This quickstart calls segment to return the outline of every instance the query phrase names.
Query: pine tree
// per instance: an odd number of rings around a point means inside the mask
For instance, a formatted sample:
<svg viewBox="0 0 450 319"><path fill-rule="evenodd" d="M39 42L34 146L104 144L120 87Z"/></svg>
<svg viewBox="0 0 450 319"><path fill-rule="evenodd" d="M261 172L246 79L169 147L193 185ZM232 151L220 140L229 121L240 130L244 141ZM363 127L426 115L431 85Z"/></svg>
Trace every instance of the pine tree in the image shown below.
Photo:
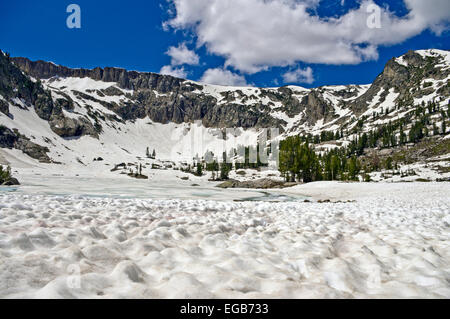
<svg viewBox="0 0 450 319"><path fill-rule="evenodd" d="M219 170L219 166L216 160L214 159L215 160L211 163L207 163L206 166L206 170L209 171L217 171Z"/></svg>
<svg viewBox="0 0 450 319"><path fill-rule="evenodd" d="M202 176L203 174L203 168L201 163L197 163L197 168L196 175L198 176Z"/></svg>
<svg viewBox="0 0 450 319"><path fill-rule="evenodd" d="M389 170L393 169L392 168L392 163L393 161L391 157L388 157L386 160L385 164L385 168Z"/></svg>
<svg viewBox="0 0 450 319"><path fill-rule="evenodd" d="M220 179L222 180L226 180L229 178L229 174L230 168L229 170L229 165L226 164L228 163L222 163L220 166Z"/></svg>
<svg viewBox="0 0 450 319"><path fill-rule="evenodd" d="M11 169L8 165L6 169L1 165L0 166L0 185L7 181L8 180L12 177L11 174Z"/></svg>
<svg viewBox="0 0 450 319"><path fill-rule="evenodd" d="M350 181L351 180L357 180L357 176L360 170L358 161L356 157L354 156L350 159L348 172Z"/></svg>
<svg viewBox="0 0 450 319"><path fill-rule="evenodd" d="M406 140L406 135L403 130L403 126L401 126L400 129L400 134L399 139L400 137L399 144L401 145L405 144Z"/></svg>
<svg viewBox="0 0 450 319"><path fill-rule="evenodd" d="M391 133L390 136L390 143L392 147L396 146L397 145L397 141L396 137L394 133Z"/></svg>
<svg viewBox="0 0 450 319"><path fill-rule="evenodd" d="M340 138L339 131L337 130L335 134L335 140L339 140Z"/></svg>
<svg viewBox="0 0 450 319"><path fill-rule="evenodd" d="M157 158L156 157L156 153L155 149L153 149L152 156L153 159Z"/></svg>
<svg viewBox="0 0 450 319"><path fill-rule="evenodd" d="M335 155L334 154L331 158L331 178L332 180L336 180L338 176L339 170L339 161L337 156Z"/></svg>
<svg viewBox="0 0 450 319"><path fill-rule="evenodd" d="M437 125L436 127L436 123L433 123L433 134L434 136L439 135L439 131Z"/></svg>
<svg viewBox="0 0 450 319"><path fill-rule="evenodd" d="M415 143L419 141L423 138L423 124L420 122L416 122L411 128L409 134L409 139L411 143Z"/></svg>

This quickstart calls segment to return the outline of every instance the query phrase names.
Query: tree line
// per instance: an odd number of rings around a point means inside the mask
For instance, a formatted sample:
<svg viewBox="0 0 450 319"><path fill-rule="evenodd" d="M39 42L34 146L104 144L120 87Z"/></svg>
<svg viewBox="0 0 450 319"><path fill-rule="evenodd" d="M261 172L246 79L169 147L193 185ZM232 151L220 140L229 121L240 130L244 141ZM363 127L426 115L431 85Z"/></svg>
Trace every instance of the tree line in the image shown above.
<svg viewBox="0 0 450 319"><path fill-rule="evenodd" d="M450 116L450 107L445 111L439 108L439 104L434 102L423 103L400 119L379 126L367 132L361 132L367 117L361 118L354 127L351 133L353 137L346 147L337 147L333 149L317 153L312 145L347 137L349 133L341 129L335 132L327 131L322 131L320 135L292 136L287 138L280 143L279 169L286 181L298 181L306 183L315 181L332 180L359 180L361 175L363 180L370 181L369 173L378 170L382 167L389 169L393 168L392 158L388 157L382 165L380 163L362 164L359 159L367 148L389 148L404 145L408 143L414 144L429 136L443 135L447 133L446 121ZM441 120L441 127L436 126L436 120ZM434 116L435 122L432 122L432 115L437 114L441 116ZM406 134L407 126L409 130Z"/></svg>

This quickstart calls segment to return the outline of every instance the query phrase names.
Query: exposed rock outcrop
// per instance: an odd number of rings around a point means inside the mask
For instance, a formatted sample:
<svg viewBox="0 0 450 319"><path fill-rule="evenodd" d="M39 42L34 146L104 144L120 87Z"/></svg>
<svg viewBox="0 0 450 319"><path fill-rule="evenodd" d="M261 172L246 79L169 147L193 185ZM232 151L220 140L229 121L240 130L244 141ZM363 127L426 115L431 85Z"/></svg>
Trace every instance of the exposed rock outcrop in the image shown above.
<svg viewBox="0 0 450 319"><path fill-rule="evenodd" d="M54 106L52 99L49 92L45 91L39 81L34 82L30 79L17 67L12 62L11 64L12 59L0 52L0 94L6 102L10 101L15 98L18 98L25 102L28 106L34 106L39 117L45 120L49 120L53 114L60 114L61 110L60 108ZM3 105L2 110L6 109Z"/></svg>
<svg viewBox="0 0 450 319"><path fill-rule="evenodd" d="M259 189L269 189L278 188L291 187L295 185L291 183L286 183L282 181L278 181L267 178L262 178L264 179L260 179L252 181L243 181L243 182L235 180L229 180L222 183L216 186L220 188L238 188Z"/></svg>
<svg viewBox="0 0 450 319"><path fill-rule="evenodd" d="M304 109L306 113L306 117L308 124L312 125L320 119L324 119L325 121L329 120L332 116L334 111L332 106L324 100L318 92L313 89L308 95L303 98L302 103L302 109Z"/></svg>
<svg viewBox="0 0 450 319"><path fill-rule="evenodd" d="M1 112L6 115L9 115L9 107L8 103L4 100L0 98L0 112Z"/></svg>
<svg viewBox="0 0 450 319"><path fill-rule="evenodd" d="M44 163L48 163L52 162L48 155L49 149L32 142L26 137L22 135L17 131L13 131L8 128L4 126L0 126L0 147L3 148L16 149L20 150L31 157L40 161Z"/></svg>
<svg viewBox="0 0 450 319"><path fill-rule="evenodd" d="M98 138L98 133L94 126L91 122L84 118L75 119L73 118L69 118L62 116L58 116L51 119L49 123L52 130L57 134L62 137L68 138L69 137L77 137L87 135Z"/></svg>

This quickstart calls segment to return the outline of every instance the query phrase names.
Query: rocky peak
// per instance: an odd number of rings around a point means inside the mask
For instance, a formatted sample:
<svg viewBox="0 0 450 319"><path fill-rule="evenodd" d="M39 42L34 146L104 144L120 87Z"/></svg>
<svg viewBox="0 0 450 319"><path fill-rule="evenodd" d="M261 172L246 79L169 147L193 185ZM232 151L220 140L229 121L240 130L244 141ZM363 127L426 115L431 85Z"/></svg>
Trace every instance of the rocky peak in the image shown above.
<svg viewBox="0 0 450 319"><path fill-rule="evenodd" d="M422 65L424 60L421 55L416 52L412 50L409 50L404 56L403 54L403 59L406 61L408 66L411 66L418 67Z"/></svg>
<svg viewBox="0 0 450 319"><path fill-rule="evenodd" d="M415 51L410 51L398 58L393 58L389 60L385 66L383 71L375 80L369 89L361 96L353 101L351 107L357 116L365 112L369 103L382 91L382 101L390 89L392 89L399 94L397 101L410 99L411 89L416 90L420 90L421 82L426 78L441 80L447 78L450 73L450 69L439 67L438 64L443 62L443 56L437 54L434 56L424 56Z"/></svg>
<svg viewBox="0 0 450 319"><path fill-rule="evenodd" d="M111 67L88 69L78 68L74 69L48 62L42 61L32 61L26 58L20 57L10 58L18 67L31 76L38 79L48 79L56 76L61 77L77 77L81 78L88 77L94 80L106 82L116 82L121 88L133 90L144 89L154 89L161 93L165 93L178 90L184 80L176 78L171 76L152 73L147 73L134 71L130 71L120 68Z"/></svg>

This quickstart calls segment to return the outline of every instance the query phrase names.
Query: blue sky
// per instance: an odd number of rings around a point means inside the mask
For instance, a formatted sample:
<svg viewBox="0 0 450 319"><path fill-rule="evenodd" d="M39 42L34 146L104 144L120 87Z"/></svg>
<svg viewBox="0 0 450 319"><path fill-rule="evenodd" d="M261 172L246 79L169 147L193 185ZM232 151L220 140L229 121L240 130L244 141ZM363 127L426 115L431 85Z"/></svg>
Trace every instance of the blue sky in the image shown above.
<svg viewBox="0 0 450 319"><path fill-rule="evenodd" d="M381 10L381 27L376 29L367 28L365 24L370 15L365 6L370 5L373 0L273 0L264 2L260 0L157 0L101 1L22 0L18 1L1 1L0 6L0 48L14 56L24 56L34 60L48 60L65 66L89 68L111 66L133 70L179 74L191 79L226 84L245 84L265 87L293 84L309 87L337 84L362 84L371 83L391 57L403 54L410 50L433 48L450 50L449 25L450 0L421 1L429 4L425 7L417 0L389 1L373 1ZM81 29L68 29L66 8L73 2L81 7Z"/></svg>

